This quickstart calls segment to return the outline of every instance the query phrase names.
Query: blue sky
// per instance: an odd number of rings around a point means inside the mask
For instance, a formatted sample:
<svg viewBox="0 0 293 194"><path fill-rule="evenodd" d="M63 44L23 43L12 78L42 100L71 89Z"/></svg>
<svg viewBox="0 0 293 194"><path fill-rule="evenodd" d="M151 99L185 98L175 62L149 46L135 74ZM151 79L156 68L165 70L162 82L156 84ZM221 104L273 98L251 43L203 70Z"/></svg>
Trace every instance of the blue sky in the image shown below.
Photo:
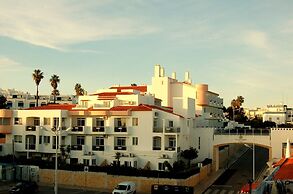
<svg viewBox="0 0 293 194"><path fill-rule="evenodd" d="M234 98L239 95L245 96L245 107L263 107L269 104L276 104L283 102L289 105L293 105L292 75L293 61L293 0L275 1L271 0L259 1L247 0L243 1L227 0L184 0L180 1L170 0L128 0L123 1L99 0L50 0L45 1L33 0L0 0L0 88L13 88L23 91L27 91L34 94L36 89L31 75L34 69L38 68L42 70L45 76L40 85L40 94L48 94L52 91L49 82L51 75L56 74L60 76L61 81L59 88L61 94L72 94L75 83L80 83L89 92L116 84L150 84L155 64L160 64L164 66L167 74L171 75L173 71L177 72L178 79L182 80L185 71L190 71L193 83L207 83L212 91L219 93L226 106Z"/></svg>

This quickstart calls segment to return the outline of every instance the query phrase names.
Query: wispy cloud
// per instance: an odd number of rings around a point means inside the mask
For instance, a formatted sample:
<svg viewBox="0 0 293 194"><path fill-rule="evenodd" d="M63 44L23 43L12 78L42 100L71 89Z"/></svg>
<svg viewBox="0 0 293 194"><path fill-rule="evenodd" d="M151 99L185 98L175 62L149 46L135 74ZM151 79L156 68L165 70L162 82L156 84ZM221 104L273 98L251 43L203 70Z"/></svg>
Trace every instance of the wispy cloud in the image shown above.
<svg viewBox="0 0 293 194"><path fill-rule="evenodd" d="M0 56L0 68L2 72L8 72L19 71L23 70L24 66L22 65L18 62L6 57Z"/></svg>
<svg viewBox="0 0 293 194"><path fill-rule="evenodd" d="M255 48L268 50L272 50L272 46L268 38L268 36L265 32L252 30L251 31L247 31L245 32L243 37L246 44Z"/></svg>
<svg viewBox="0 0 293 194"><path fill-rule="evenodd" d="M8 37L40 46L66 51L66 47L73 44L95 40L108 39L108 38L141 35L154 32L156 28L140 21L135 18L123 15L121 16L111 16L93 9L93 7L98 7L106 5L105 1L65 1L61 0L43 1L34 0L28 1L13 0L9 1L2 1L0 9L0 35Z"/></svg>

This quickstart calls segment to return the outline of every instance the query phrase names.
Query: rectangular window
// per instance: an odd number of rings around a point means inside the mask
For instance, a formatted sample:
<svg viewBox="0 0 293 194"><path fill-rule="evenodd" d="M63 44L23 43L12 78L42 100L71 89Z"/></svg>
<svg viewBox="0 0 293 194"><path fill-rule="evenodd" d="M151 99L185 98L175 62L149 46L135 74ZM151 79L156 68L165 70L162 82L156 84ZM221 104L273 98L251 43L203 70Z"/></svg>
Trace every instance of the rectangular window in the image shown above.
<svg viewBox="0 0 293 194"><path fill-rule="evenodd" d="M96 127L104 127L104 119L102 118L96 118Z"/></svg>
<svg viewBox="0 0 293 194"><path fill-rule="evenodd" d="M89 159L83 159L83 164L87 166L89 165Z"/></svg>
<svg viewBox="0 0 293 194"><path fill-rule="evenodd" d="M20 135L14 135L14 142L17 143L22 143L22 136Z"/></svg>
<svg viewBox="0 0 293 194"><path fill-rule="evenodd" d="M39 144L42 144L42 137L44 136L39 136Z"/></svg>
<svg viewBox="0 0 293 194"><path fill-rule="evenodd" d="M10 118L8 118L0 117L0 125L10 125Z"/></svg>
<svg viewBox="0 0 293 194"><path fill-rule="evenodd" d="M102 137L96 137L96 145L99 146L104 146L104 138Z"/></svg>
<svg viewBox="0 0 293 194"><path fill-rule="evenodd" d="M116 118L114 119L115 127L126 127L126 118Z"/></svg>
<svg viewBox="0 0 293 194"><path fill-rule="evenodd" d="M174 126L173 121L169 121L169 127L173 127Z"/></svg>
<svg viewBox="0 0 293 194"><path fill-rule="evenodd" d="M176 147L176 138L169 138L169 147Z"/></svg>
<svg viewBox="0 0 293 194"><path fill-rule="evenodd" d="M22 125L22 118L16 117L14 119L14 124L17 125Z"/></svg>
<svg viewBox="0 0 293 194"><path fill-rule="evenodd" d="M50 125L51 124L50 119L51 118L44 118L44 125Z"/></svg>
<svg viewBox="0 0 293 194"><path fill-rule="evenodd" d="M126 138L124 137L117 137L116 140L115 144L116 142L116 146L126 146Z"/></svg>
<svg viewBox="0 0 293 194"><path fill-rule="evenodd" d="M77 126L85 126L85 118L77 118Z"/></svg>
<svg viewBox="0 0 293 194"><path fill-rule="evenodd" d="M138 145L138 137L133 137L132 140L132 144L134 145Z"/></svg>
<svg viewBox="0 0 293 194"><path fill-rule="evenodd" d="M199 151L200 149L201 145L200 147L201 142L200 141L200 137L198 137L198 147Z"/></svg>
<svg viewBox="0 0 293 194"><path fill-rule="evenodd" d="M34 120L34 126L40 126L40 118L39 117L35 117Z"/></svg>
<svg viewBox="0 0 293 194"><path fill-rule="evenodd" d="M83 136L77 136L77 145L84 145L85 143L85 139L84 141L85 137Z"/></svg>
<svg viewBox="0 0 293 194"><path fill-rule="evenodd" d="M54 117L53 120L53 127L56 127L56 129L59 125L59 118L58 117Z"/></svg>
<svg viewBox="0 0 293 194"><path fill-rule="evenodd" d="M138 126L138 118L132 118L132 126Z"/></svg>
<svg viewBox="0 0 293 194"><path fill-rule="evenodd" d="M44 142L45 144L49 144L50 142L50 136L44 136Z"/></svg>
<svg viewBox="0 0 293 194"><path fill-rule="evenodd" d="M165 166L164 163L158 163L158 170L165 170Z"/></svg>
<svg viewBox="0 0 293 194"><path fill-rule="evenodd" d="M131 161L124 161L124 166L127 167L131 167Z"/></svg>
<svg viewBox="0 0 293 194"><path fill-rule="evenodd" d="M25 107L24 106L24 103L21 101L18 102L18 107L21 108Z"/></svg>
<svg viewBox="0 0 293 194"><path fill-rule="evenodd" d="M92 159L92 165L96 165L96 159Z"/></svg>

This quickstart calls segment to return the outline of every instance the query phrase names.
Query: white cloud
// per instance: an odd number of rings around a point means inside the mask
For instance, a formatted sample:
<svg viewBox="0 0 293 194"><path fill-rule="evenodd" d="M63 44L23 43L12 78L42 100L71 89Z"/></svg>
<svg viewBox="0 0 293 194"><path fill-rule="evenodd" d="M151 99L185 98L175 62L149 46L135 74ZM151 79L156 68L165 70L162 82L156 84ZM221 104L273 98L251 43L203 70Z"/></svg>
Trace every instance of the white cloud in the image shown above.
<svg viewBox="0 0 293 194"><path fill-rule="evenodd" d="M0 8L0 36L5 36L32 44L56 49L65 50L68 45L95 40L117 37L135 35L140 35L153 32L157 28L149 26L138 19L125 16L107 16L105 12L103 14L94 9L104 5L106 1L65 1L57 0L46 1L32 0L28 1L14 0L2 1Z"/></svg>
<svg viewBox="0 0 293 194"><path fill-rule="evenodd" d="M0 56L0 67L1 71L5 72L6 71L19 71L23 69L23 65L22 65L19 63L11 59L6 57Z"/></svg>
<svg viewBox="0 0 293 194"><path fill-rule="evenodd" d="M244 41L247 45L260 49L271 50L272 48L271 44L266 33L264 32L258 31L254 31L254 30L252 31L248 31L244 33Z"/></svg>

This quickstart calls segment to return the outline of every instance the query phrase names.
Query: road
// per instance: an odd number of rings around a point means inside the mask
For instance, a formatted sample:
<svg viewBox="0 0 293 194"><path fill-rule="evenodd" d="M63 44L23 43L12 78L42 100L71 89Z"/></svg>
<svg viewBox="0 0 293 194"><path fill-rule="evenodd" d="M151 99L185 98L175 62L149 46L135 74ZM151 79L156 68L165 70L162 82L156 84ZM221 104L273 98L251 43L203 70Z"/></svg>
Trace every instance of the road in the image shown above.
<svg viewBox="0 0 293 194"><path fill-rule="evenodd" d="M216 193L226 194L224 193L231 194L238 193L242 186L247 183L249 179L252 179L252 156L253 152L252 149L248 149L248 151L243 154L229 169L227 169L225 173L216 180L212 186L207 189L204 193L207 194L218 194ZM264 148L255 146L255 177L257 178L265 167L266 167L266 163L268 159L268 150Z"/></svg>

